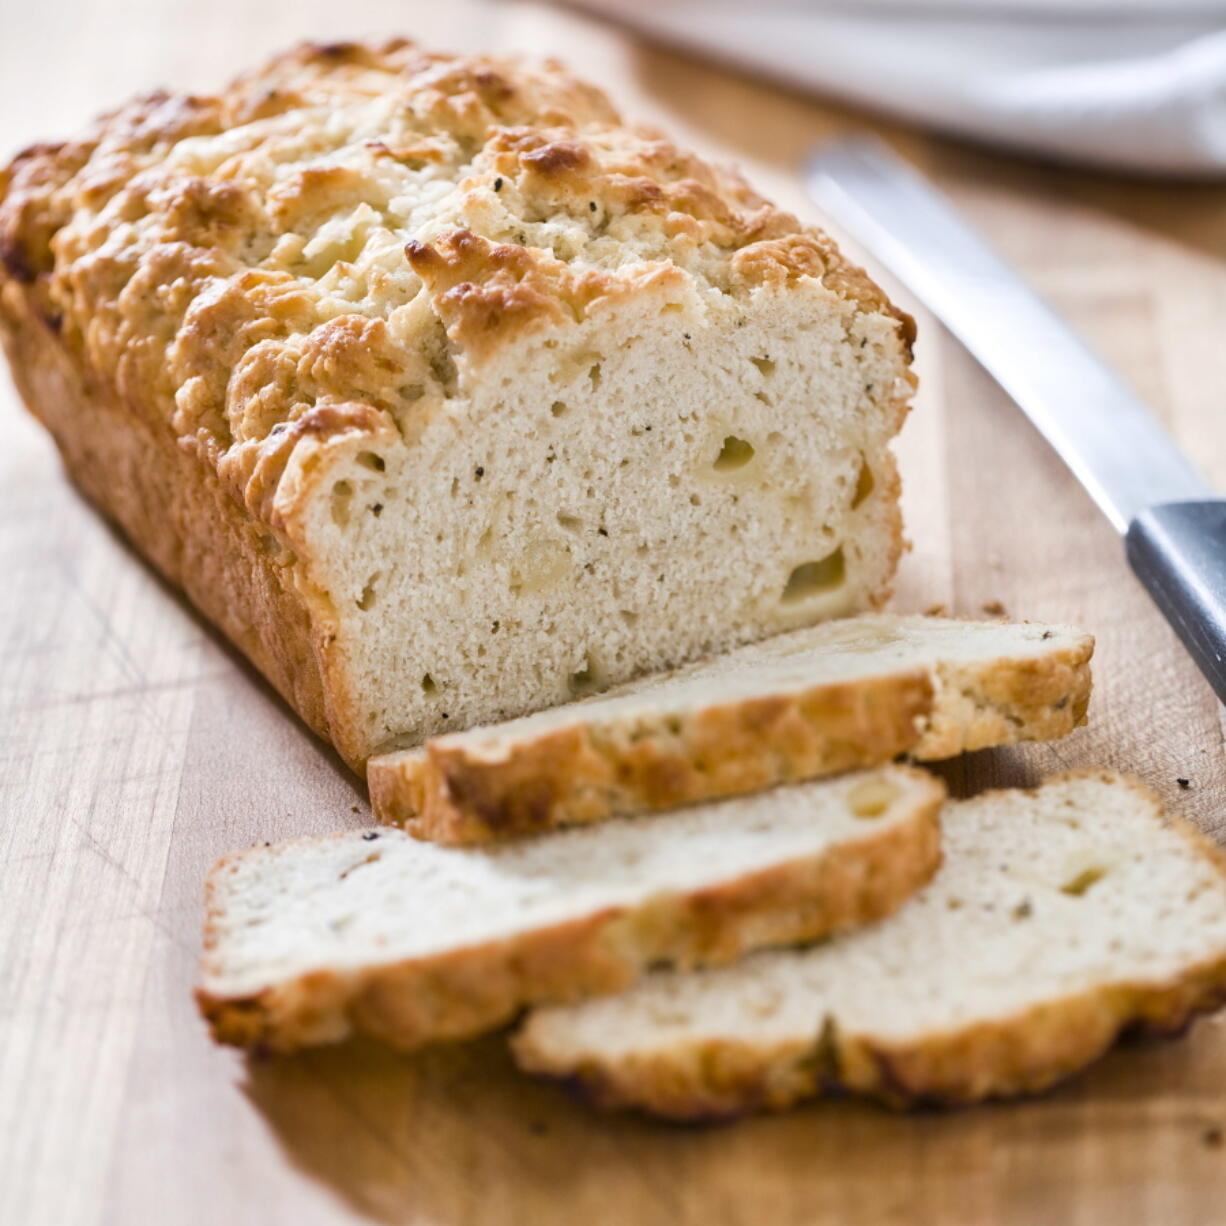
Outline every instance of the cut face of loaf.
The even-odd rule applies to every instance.
[[[683,965],[725,962],[752,948],[812,938],[887,914],[931,876],[939,861],[940,782],[910,768],[890,767],[639,821],[627,820],[484,849],[439,848],[395,831],[359,832],[256,849],[221,861],[209,877],[200,1003],[219,1041],[284,1051],[365,1031],[401,1048],[475,1034],[507,1022],[527,1004],[617,990],[658,961]]]
[[[890,584],[901,542],[892,440],[907,410],[911,324],[823,233],[772,207],[740,179],[621,121],[604,96],[553,66],[430,54],[401,41],[301,47],[210,97],[147,96],[105,118],[85,140],[30,149],[0,176],[0,317],[19,388],[55,435],[74,478],[356,766],[381,744],[543,709],[587,690],[881,602]]]
[[[644,678],[601,695],[511,722],[438,737],[421,748],[376,756],[368,762],[367,773],[376,818],[436,842],[461,844],[681,805],[890,760],[903,752],[924,761],[991,746],[1063,736],[1083,722],[1090,692],[1091,637],[1070,627],[865,614],[780,636],[667,674]]]
[[[1117,776],[1089,773],[1060,776],[1034,791],[998,791],[946,806],[943,816],[944,865],[931,883],[887,920],[808,950],[760,953],[733,967],[691,975],[661,973],[616,998],[532,1012],[513,1044],[523,1068],[580,1083],[603,1105],[639,1108],[674,1118],[712,1117],[782,1108],[801,1098],[841,1089],[866,1094],[897,1106],[926,1101],[956,1104],[1041,1090],[1097,1058],[1126,1027],[1175,1032],[1197,1013],[1217,1006],[1226,994],[1226,884],[1220,852],[1190,827],[1164,818],[1157,800],[1140,784]]]

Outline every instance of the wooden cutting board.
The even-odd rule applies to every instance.
[[[685,1128],[601,1116],[513,1073],[499,1039],[407,1059],[359,1045],[260,1064],[211,1047],[191,1003],[202,875],[217,855],[250,842],[361,824],[369,817],[362,788],[277,700],[83,505],[63,480],[51,446],[2,387],[0,719],[0,1222],[17,1226],[308,1226],[369,1221],[447,1226],[865,1224],[1153,1223],[1204,1226],[1226,1219],[1226,1025],[1207,1021],[1182,1042],[1126,1047],[1062,1090],[1035,1101],[962,1112],[897,1115],[851,1101],[723,1127]],[[981,371],[920,313],[922,394],[902,444],[913,551],[905,563],[897,604],[972,613],[998,601],[1013,615],[1076,621],[1099,636],[1090,726],[1058,745],[974,756],[949,770],[956,789],[1028,780],[1069,765],[1099,763],[1135,771],[1208,830],[1226,839],[1222,710],[1124,567],[1118,541],[1038,437]],[[703,150],[744,164],[775,196],[804,211],[792,170],[814,141],[866,120],[628,40],[612,29],[542,6],[305,0],[292,5],[144,0],[101,6],[78,3],[7,7],[0,39],[0,142],[5,148],[72,131],[94,110],[156,83],[201,90],[293,38],[403,30],[441,46],[554,52],[610,88],[632,116],[660,122]],[[1160,186],[1028,166],[878,124],[877,128],[929,172],[1146,397],[1208,474],[1226,484],[1226,189]]]

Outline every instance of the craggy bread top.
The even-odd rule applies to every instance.
[[[200,455],[255,511],[264,508],[291,451],[304,436],[405,431],[417,405],[451,397],[489,356],[529,331],[582,318],[601,303],[665,278],[687,281],[707,294],[746,297],[761,287],[812,278],[866,310],[898,313],[906,340],[912,327],[861,271],[845,262],[825,234],[770,206],[737,175],[678,150],[655,131],[626,128],[601,92],[568,76],[559,65],[426,53],[404,39],[376,44],[307,44],[279,56],[214,97],[150,93],[103,117],[83,140],[32,146],[0,174],[0,318],[27,302],[130,410],[169,422],[182,445]]]

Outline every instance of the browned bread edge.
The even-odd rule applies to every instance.
[[[729,962],[751,949],[812,939],[887,915],[934,875],[940,860],[939,814],[945,791],[938,780],[922,775],[924,791],[910,819],[875,831],[869,823],[862,838],[712,887],[658,896],[639,908],[612,908],[548,928],[439,955],[339,973],[324,968],[242,997],[228,997],[200,989],[196,997],[217,1041],[281,1052],[363,1031],[404,1050],[432,1041],[470,1036],[503,1025],[529,1004],[569,1000],[624,988],[650,965],[664,961],[685,967]],[[206,889],[205,962],[214,943],[219,913],[211,882],[230,859],[219,862]]]
[[[1100,1059],[1125,1032],[1162,1036],[1178,1035],[1198,1016],[1226,1004],[1226,957],[1199,964],[1168,981],[1114,984],[1035,1005],[1012,1016],[926,1037],[921,1043],[887,1044],[849,1037],[827,1022],[806,1043],[765,1048],[738,1041],[704,1041],[657,1058],[624,1060],[616,1069],[586,1061],[562,1074],[546,1054],[535,1049],[526,1030],[510,1040],[520,1068],[563,1082],[603,1109],[633,1108],[674,1120],[723,1120],[757,1112],[782,1110],[806,1098],[851,1092],[899,1109],[929,1105],[960,1106],[1043,1091]],[[1167,822],[1201,850],[1226,876],[1226,853],[1187,821],[1167,814]],[[1121,779],[1163,809],[1152,790],[1134,778]],[[1064,771],[1048,780],[1105,773],[1098,769]]]
[[[368,762],[368,782],[376,820],[404,826],[414,836],[444,844],[470,844],[752,792],[783,782],[804,780],[891,759],[914,747],[923,721],[932,708],[932,681],[924,671],[914,669],[852,683],[822,684],[796,692],[721,703],[679,717],[665,713],[636,727],[633,738],[605,735],[576,715],[576,721],[514,745],[505,759],[492,761],[471,753],[463,740],[427,742],[423,755],[393,755]]]

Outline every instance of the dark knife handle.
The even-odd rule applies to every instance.
[[[1129,563],[1208,680],[1221,701],[1226,702],[1226,499],[1167,503],[1153,506],[1140,513],[1130,524],[1125,539]]]

